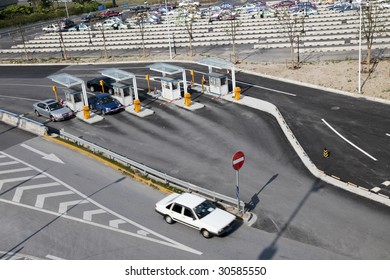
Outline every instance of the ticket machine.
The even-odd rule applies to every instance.
[[[82,111],[84,106],[83,95],[82,91],[74,91],[64,90],[65,98],[65,102],[67,107],[69,107],[72,111],[77,112]]]
[[[167,99],[169,100],[173,100],[180,99],[181,97],[181,87],[179,81],[176,79],[175,79],[168,77],[163,77],[161,78],[161,82],[162,94],[161,92],[162,97]]]
[[[209,85],[209,92],[214,94],[223,95],[229,94],[228,93],[228,78],[227,74],[223,74],[214,72],[212,72],[207,74],[207,75],[209,79],[208,83]]]
[[[131,85],[124,83],[117,82],[112,84],[114,92],[113,94],[113,98],[117,99],[122,104],[125,106],[128,106],[133,105],[134,95]]]

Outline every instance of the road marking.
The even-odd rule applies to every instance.
[[[119,224],[122,224],[127,223],[121,219],[117,219],[115,220],[111,220],[109,221],[109,225],[110,227],[119,228]]]
[[[197,250],[187,246],[167,237],[152,230],[113,211],[100,204],[86,196],[82,193],[59,179],[40,169],[35,167],[28,163],[14,157],[4,152],[0,151],[0,153],[5,155],[13,159],[18,161],[23,164],[30,167],[35,170],[59,183],[70,190],[71,190],[71,193],[77,194],[97,207],[102,209],[125,222],[145,231],[152,235],[159,238],[159,239],[142,235],[119,229],[105,225],[100,224],[74,217],[41,208],[36,207],[7,200],[0,198],[2,202],[38,211],[79,222],[87,224],[101,228],[106,229],[141,239],[156,243],[177,249],[198,255],[202,255],[203,253]]]
[[[296,94],[294,94],[286,92],[273,89],[265,87],[260,86],[253,84],[248,83],[240,81],[235,81],[238,83],[239,83],[250,86],[257,88],[263,89],[271,91],[278,93],[281,93],[286,95],[293,96],[294,96],[295,98]]]
[[[57,182],[53,182],[49,183],[35,185],[25,186],[16,188],[16,190],[14,196],[12,200],[16,202],[20,202],[22,196],[24,191],[27,190],[42,188],[54,186],[59,185],[61,185]]]
[[[0,163],[0,166],[5,166],[10,165],[17,164],[20,162],[14,161],[10,161],[8,162],[4,162]]]
[[[0,155],[0,158],[6,158],[6,156],[4,155]]]
[[[88,201],[84,200],[73,200],[75,201],[71,201],[63,202],[59,204],[59,208],[58,212],[60,213],[67,214],[68,207],[71,206],[82,204],[89,203]],[[72,191],[71,193],[73,193]]]
[[[47,177],[44,175],[31,175],[33,176],[20,177],[16,178],[12,178],[0,180],[0,191],[2,188],[4,183],[7,183],[21,181],[27,181],[32,179],[45,178]]]
[[[390,136],[390,134],[388,133],[385,134],[388,136]]]
[[[0,175],[2,174],[17,173],[15,172],[27,171],[32,170],[32,168],[26,167],[27,168],[22,168],[14,169],[10,170],[0,171]]]
[[[19,100],[33,101],[34,102],[41,101],[38,99],[25,98],[12,96],[0,95],[0,98],[7,98]]]
[[[83,219],[88,221],[92,221],[92,216],[94,215],[106,213],[107,212],[102,209],[98,209],[94,210],[86,211],[83,213]]]
[[[56,260],[65,260],[65,259],[52,255],[49,254],[47,255],[46,256],[47,259]]]
[[[29,146],[25,144],[23,144],[19,145],[29,150],[42,156],[42,158],[48,160],[53,161],[55,162],[64,164],[64,162],[55,155],[53,153],[51,154],[47,154],[41,151]]]
[[[353,147],[357,149],[367,156],[374,160],[375,161],[377,161],[377,159],[372,156],[354,144],[343,136],[338,132],[328,123],[323,119],[321,120],[334,132],[345,141],[349,144],[353,146]]]
[[[42,208],[43,208],[44,202],[46,198],[54,197],[59,196],[73,194],[73,192],[71,191],[63,191],[59,192],[49,193],[38,195],[37,198],[35,205],[35,207]]]

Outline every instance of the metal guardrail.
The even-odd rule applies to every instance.
[[[61,129],[60,132],[60,137],[64,139],[72,142],[83,147],[87,148],[96,153],[100,153],[109,158],[117,162],[137,170],[141,172],[145,175],[172,185],[179,188],[189,192],[195,192],[205,196],[217,202],[221,202],[233,206],[237,206],[237,199],[232,198],[214,191],[208,190],[185,181],[176,178],[154,169],[147,166],[141,163],[135,161],[111,151],[103,147],[68,133]],[[245,203],[242,201],[240,201],[240,208],[244,210]]]

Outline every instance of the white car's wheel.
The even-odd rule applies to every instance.
[[[39,117],[40,115],[40,114],[36,109],[35,111],[35,115]]]
[[[212,235],[208,230],[204,229],[203,230],[202,228],[201,233],[203,237],[208,239],[212,237]]]
[[[165,221],[169,224],[173,224],[174,222],[174,221],[169,215],[165,215],[164,218]]]

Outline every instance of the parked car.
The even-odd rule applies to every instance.
[[[110,94],[105,93],[101,93],[90,97],[88,99],[89,106],[91,110],[99,111],[102,115],[114,113],[121,111],[124,107],[119,101],[113,98]]]
[[[60,21],[60,29],[61,31],[65,31],[74,26],[75,26],[75,25],[74,21],[71,20],[67,18],[65,18]]]
[[[101,18],[105,18],[109,17],[118,16],[122,14],[122,11],[110,10],[108,8],[108,10],[101,12],[100,15]]]
[[[59,121],[68,119],[74,116],[74,112],[69,109],[69,108],[64,106],[55,100],[51,99],[47,99],[33,104],[33,109],[36,116],[44,116],[54,121]]]
[[[48,25],[43,27],[42,29],[43,31],[48,33],[53,32],[59,32],[60,30],[60,28],[58,24],[50,24]]]
[[[318,14],[318,10],[313,8],[305,7],[303,8],[301,8],[296,10],[292,12],[291,11],[291,15],[300,16],[305,16],[314,15]]]
[[[69,32],[86,31],[91,30],[91,27],[88,25],[84,23],[79,23],[81,24],[78,24],[68,29],[68,33]]]
[[[104,92],[108,92],[109,94],[113,94],[113,89],[112,84],[115,83],[115,80],[107,77],[98,77],[100,78],[95,78],[88,81],[87,82],[87,89],[88,87],[91,92],[99,91]],[[102,86],[100,83],[101,80],[103,83],[103,89]]]
[[[169,224],[176,222],[179,222],[199,230],[203,237],[208,238],[212,237],[214,235],[219,236],[227,232],[231,229],[236,217],[228,212],[218,208],[210,201],[199,196],[187,193],[181,194],[173,193],[156,203],[155,210],[163,216],[165,221]]]

